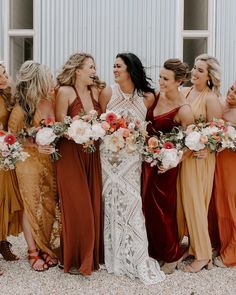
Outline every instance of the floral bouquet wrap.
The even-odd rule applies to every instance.
[[[182,158],[183,152],[184,134],[181,128],[176,127],[169,133],[164,134],[160,132],[160,137],[153,136],[148,139],[143,152],[143,159],[152,166],[157,165],[159,168],[170,169],[178,165]]]
[[[146,139],[147,135],[146,128],[147,122],[142,122],[138,119],[133,117],[129,112],[124,112],[121,116],[112,111],[108,111],[100,116],[101,124],[102,128],[107,132],[103,140],[104,144],[105,150],[112,153],[121,153],[121,152],[130,154],[137,150],[141,154],[143,150],[144,143]]]
[[[92,110],[87,114],[82,114],[74,117],[66,133],[66,134],[69,138],[74,140],[77,144],[82,144],[85,152],[94,152],[96,149],[95,145],[95,141],[102,139],[105,135],[106,131],[102,128],[101,123],[98,117],[98,114],[96,110]]]
[[[25,161],[25,160],[29,155],[28,153],[24,151],[21,144],[14,135],[8,132],[0,131],[0,169],[5,170],[15,169],[16,163],[19,161]]]

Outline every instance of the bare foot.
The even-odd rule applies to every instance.
[[[193,262],[185,266],[183,270],[185,272],[196,273],[202,270],[204,267],[208,269],[212,268],[211,265],[211,261],[209,260],[199,260],[195,259]]]
[[[46,262],[39,256],[39,251],[36,249],[31,249],[33,250],[28,250],[28,256],[29,262],[33,270],[34,269],[36,271],[44,271],[48,270],[48,266]]]
[[[56,258],[52,258],[49,254],[41,252],[43,253],[41,254],[43,259],[44,259],[48,266],[49,267],[53,267],[57,265],[58,264],[58,260]]]

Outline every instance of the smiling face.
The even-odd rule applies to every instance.
[[[180,81],[176,81],[175,78],[175,74],[172,70],[168,70],[164,68],[163,67],[160,71],[159,79],[160,91],[163,92],[168,92],[174,90],[175,90],[179,87],[180,83]]]
[[[113,68],[114,78],[115,82],[119,83],[127,80],[130,79],[130,75],[128,71],[127,70],[127,66],[123,60],[123,59],[119,57],[117,58],[116,59]]]
[[[236,80],[233,85],[228,89],[226,100],[227,104],[231,106],[236,106]]]
[[[79,78],[87,85],[92,85],[94,83],[94,79],[96,75],[96,69],[95,64],[92,58],[87,58],[84,63],[82,67],[76,70],[76,72]]]
[[[191,77],[191,82],[196,85],[207,85],[207,81],[209,80],[208,66],[206,62],[202,60],[197,60],[192,70]]]
[[[0,65],[0,89],[5,90],[9,85],[9,81],[8,76],[7,74],[4,66]]]

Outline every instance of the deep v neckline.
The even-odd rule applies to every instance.
[[[84,107],[83,103],[77,90],[73,85],[73,88],[76,94],[76,97],[70,106],[71,107],[72,107],[76,101],[80,101],[79,102],[82,107],[81,108],[85,114],[86,113],[87,113]],[[96,109],[96,105],[97,101],[94,98],[93,93],[90,87],[89,86],[89,91],[93,107],[94,108],[89,111],[94,110]]]

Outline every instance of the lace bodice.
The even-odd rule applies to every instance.
[[[112,96],[107,106],[107,110],[111,110],[119,114],[123,114],[124,112],[129,113],[134,117],[139,119],[141,121],[145,121],[147,110],[147,109],[143,101],[144,97],[138,95],[137,90],[135,90],[133,94],[126,94],[121,90],[119,85],[118,84],[114,84],[111,86],[112,90]]]

